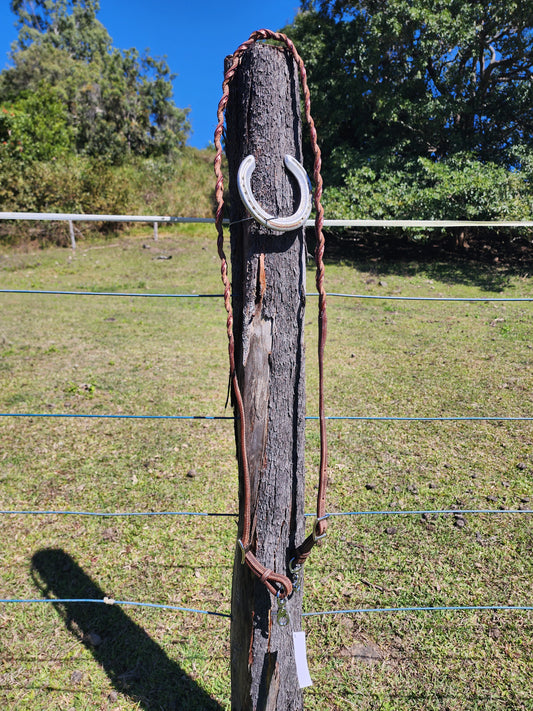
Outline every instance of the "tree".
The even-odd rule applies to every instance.
[[[99,0],[11,0],[11,8],[17,18],[16,25],[20,31],[16,44],[19,50],[25,50],[34,43],[44,42],[58,49],[65,50],[71,58],[88,62],[103,56],[110,51],[112,42],[107,30],[96,18],[100,8]]]
[[[531,0],[498,2],[451,0],[338,0],[307,1],[288,32],[305,58],[313,94],[313,110],[324,148],[326,166],[330,167],[330,176],[339,182],[344,171],[343,164],[363,163],[385,157],[398,163],[424,155],[439,160],[460,152],[508,166],[518,165],[517,147],[533,150],[533,4]]]
[[[74,136],[74,146],[78,153],[101,158],[111,163],[120,163],[129,155],[153,156],[170,154],[184,146],[190,127],[187,119],[188,109],[178,109],[172,98],[172,75],[164,58],[155,58],[148,55],[140,56],[136,49],[121,51],[113,47],[106,29],[96,18],[99,7],[98,0],[12,0],[11,6],[17,17],[19,36],[12,53],[13,66],[0,73],[0,102],[12,102],[44,85],[54,89],[55,95],[63,101]]]

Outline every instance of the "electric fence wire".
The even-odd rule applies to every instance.
[[[533,606],[490,605],[466,606],[438,606],[365,608],[304,612],[302,617],[349,614],[480,611],[533,611]],[[199,222],[212,223],[212,219],[133,216],[73,215],[28,213],[0,213],[0,219],[31,219],[85,221],[185,222]],[[0,603],[34,604],[39,603],[67,604],[74,603],[94,603],[162,609],[231,618],[231,614],[162,604],[104,599],[0,599]],[[532,297],[439,297],[332,293],[326,296],[368,300],[420,301],[437,302],[533,302]],[[40,290],[0,289],[0,293],[17,294],[89,296],[110,296],[136,298],[220,298],[220,294],[183,294]],[[203,516],[236,517],[233,513],[188,512],[108,512],[64,511],[7,511],[0,511],[0,515],[72,515],[106,517],[119,516]],[[330,512],[327,517],[340,516],[386,515],[507,514],[533,513],[531,509],[443,509],[438,510]],[[82,415],[66,413],[0,413],[0,417],[68,417],[110,419],[235,419],[231,416],[131,415]],[[373,416],[329,416],[327,420],[416,421],[531,421],[533,417],[395,417]],[[386,227],[405,226],[426,227],[459,226],[467,223],[452,221],[432,221],[423,223],[419,221],[379,221],[365,220],[345,221],[325,220],[326,226],[381,226]],[[531,226],[533,223],[478,223],[484,226]],[[308,416],[307,420],[316,420],[318,417]],[[313,291],[307,296],[318,296]]]
[[[68,413],[38,413],[34,412],[16,413],[0,413],[0,418],[12,417],[17,418],[61,418],[84,419],[105,419],[142,420],[235,420],[233,415],[224,416],[206,415],[138,415],[116,414]],[[363,421],[386,422],[462,422],[477,421],[500,422],[527,422],[533,420],[533,416],[416,416],[412,417],[406,416],[353,416],[335,415],[326,417],[327,421]],[[319,416],[306,416],[305,421],[317,421]]]
[[[523,605],[466,605],[462,606],[412,606],[377,608],[358,608],[303,612],[301,617],[309,617],[354,614],[389,613],[448,612],[483,611],[506,611],[529,612],[533,611],[533,606]],[[0,599],[0,604],[38,604],[42,603],[63,604],[97,604],[140,607],[200,614],[231,619],[231,613],[218,612],[165,604],[115,600],[107,598],[102,599],[80,598],[47,598],[27,599]]]
[[[165,604],[143,602],[114,600],[107,598],[102,599],[86,598],[69,598],[65,599],[59,598],[39,598],[35,599],[0,599],[1,604],[8,604],[12,603],[19,604],[37,604],[41,603],[64,604],[78,603],[114,605],[123,606],[135,606],[149,608],[163,609],[190,613],[194,613],[228,618],[232,615],[226,613],[183,607]]]
[[[148,517],[159,516],[224,517],[236,518],[239,514],[230,512],[207,512],[173,511],[123,512],[95,512],[79,510],[0,510],[0,515],[36,516],[67,515],[89,517]],[[326,518],[352,516],[383,516],[398,515],[402,516],[415,515],[428,515],[436,516],[440,515],[489,514],[528,514],[533,513],[533,509],[526,508],[514,509],[462,509],[455,508],[451,509],[390,510],[343,511],[339,512],[330,512],[326,513]],[[309,518],[315,517],[316,513],[305,513],[304,517]]]
[[[44,290],[25,289],[0,289],[0,293],[11,294],[42,295],[77,296],[102,296],[137,298],[172,298],[176,299],[187,298],[222,298],[223,294],[179,293],[118,292],[79,291]],[[421,301],[432,302],[467,302],[478,303],[495,302],[499,303],[514,302],[533,302],[533,297],[493,297],[489,296],[479,297],[444,297],[384,295],[355,294],[335,292],[326,292],[326,297],[351,298],[365,300]],[[310,292],[305,295],[311,297],[317,297],[319,292]]]

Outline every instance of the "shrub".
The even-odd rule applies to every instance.
[[[72,146],[73,140],[72,130],[68,124],[68,115],[65,107],[52,88],[42,85],[38,90],[30,94],[20,96],[16,101],[0,106],[0,162],[8,158],[19,163],[28,163],[36,161],[48,161],[66,154]]]
[[[214,152],[208,149],[201,151],[187,147],[170,161],[164,158],[136,159],[117,166],[90,157],[70,155],[47,161],[26,162],[6,153],[0,157],[0,210],[14,212],[52,212],[98,214],[144,214],[210,217],[213,213],[214,176],[212,167]],[[7,241],[29,236],[42,240],[51,239],[57,242],[68,242],[67,229],[59,223],[35,222],[30,225],[20,222],[7,223],[0,223],[0,240]],[[124,226],[120,223],[93,223],[91,227],[106,231],[116,231]]]
[[[381,167],[361,166],[348,172],[341,187],[326,188],[324,195],[324,206],[327,217],[343,219],[414,219],[427,220],[438,219],[461,220],[530,220],[533,213],[533,195],[527,171],[512,171],[492,163],[482,163],[468,155],[459,155],[445,161],[437,162],[423,158],[399,170],[388,166]],[[420,236],[420,231],[410,233]]]

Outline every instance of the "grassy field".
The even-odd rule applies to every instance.
[[[221,299],[62,296],[0,293],[0,412],[9,413],[226,415],[227,363],[224,307]],[[533,416],[533,306],[528,303],[390,301],[329,297],[326,372],[327,415],[359,416]],[[9,710],[230,709],[228,618],[144,608],[67,604],[0,604],[0,708]],[[305,618],[313,686],[305,692],[305,709],[533,710],[533,613],[521,611],[464,611],[458,612],[358,613]],[[235,512],[238,499],[232,421],[29,418],[0,418],[0,510],[166,511]],[[304,607],[308,611],[387,607],[533,604],[533,570],[531,513],[343,516],[333,519],[327,544],[306,565]],[[30,516],[1,515],[0,598],[111,598],[228,612],[236,527],[234,518]],[[353,511],[533,508],[533,422],[426,422],[341,420],[329,422],[330,476],[328,511]],[[106,242],[81,242],[75,256],[67,249],[1,249],[0,266],[2,288],[168,293],[221,293],[214,230],[183,227],[162,233],[157,243],[141,231]],[[399,296],[533,297],[530,264],[474,263],[465,259],[388,259],[386,254],[343,254],[327,263],[326,283],[328,292]],[[311,296],[306,319],[308,414],[316,414],[316,302]],[[307,510],[313,512],[318,459],[318,426],[310,421],[307,433]]]

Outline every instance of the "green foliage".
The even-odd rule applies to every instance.
[[[484,3],[479,1],[466,3],[456,0],[411,0],[390,0],[386,3],[369,0],[323,0],[304,3],[305,9],[286,30],[295,41],[306,63],[313,95],[313,111],[323,146],[327,167],[333,179],[340,180],[335,150],[354,150],[360,155],[393,155],[404,161],[433,154],[438,160],[466,150],[485,161],[512,165],[514,148],[519,145],[533,146],[531,127],[533,94],[530,71],[533,60],[533,2]]]
[[[176,107],[172,97],[172,75],[165,59],[140,54],[134,49],[121,51],[113,47],[107,31],[96,18],[99,8],[97,0],[12,0],[11,6],[17,18],[19,36],[12,54],[12,66],[0,73],[0,210],[17,211],[123,214],[150,211],[154,197],[166,196],[167,205],[158,204],[159,212],[170,214],[186,190],[175,187],[184,159],[184,148],[189,129],[187,111]],[[51,222],[32,227],[32,234],[42,239],[62,234],[61,227]],[[209,205],[204,178],[204,160],[194,153],[185,160],[200,168],[202,189],[207,198],[198,207],[205,212]],[[29,234],[26,225],[3,226],[4,239]],[[153,166],[157,174],[166,175],[176,194],[171,196],[161,180],[154,186]]]
[[[399,170],[393,165],[364,165],[348,172],[342,186],[326,189],[324,199],[326,213],[340,218],[409,219],[504,220],[529,220],[533,213],[533,198],[526,172],[512,171],[492,163],[482,163],[470,155],[460,154],[445,161],[434,161],[423,157]]]
[[[0,106],[0,164],[7,159],[22,162],[42,161],[53,160],[67,153],[72,145],[72,130],[68,123],[68,115],[64,105],[51,88],[41,85],[36,91],[20,95],[14,103]]]
[[[533,201],[532,185],[533,137],[532,127],[533,86],[529,69],[533,63],[533,2],[482,3],[453,0],[390,0],[386,3],[371,0],[307,0],[287,32],[295,42],[306,63],[315,120],[323,154],[326,185],[325,204],[327,216],[343,218],[523,220],[531,217]]]
[[[111,49],[111,39],[106,29],[96,18],[100,5],[99,0],[11,0],[11,9],[16,14],[19,33],[17,44],[20,50],[26,49],[35,43],[45,42],[50,46],[66,51],[73,59],[91,62],[97,57],[105,55]]]
[[[188,110],[177,108],[172,97],[172,75],[165,59],[140,54],[134,49],[121,51],[113,47],[107,31],[96,18],[100,4],[94,0],[39,0],[31,3],[20,0],[13,0],[12,8],[18,18],[19,36],[16,47],[12,54],[12,66],[0,73],[0,102],[16,102],[44,86],[52,88],[55,96],[62,102],[74,139],[73,146],[78,154],[93,156],[116,166],[132,156],[169,156],[184,147],[190,127],[187,118]],[[41,108],[43,122],[54,120],[44,102]]]
[[[132,210],[132,185],[123,179],[122,169],[116,168],[96,159],[70,155],[62,157],[61,160],[22,162],[16,158],[0,162],[0,204],[3,210],[27,212],[56,212],[102,214],[124,214]],[[39,222],[29,228],[26,223],[16,222],[11,225],[7,223],[2,223],[2,240],[11,242],[32,237],[42,241],[64,239],[64,229],[61,223]],[[94,226],[106,231],[115,228],[109,223]]]
[[[157,214],[211,216],[213,211],[212,199],[213,187],[212,165],[214,157],[213,151],[187,147],[170,161],[166,158],[137,158],[116,167],[100,159],[86,156],[64,155],[56,160],[36,161],[22,161],[19,156],[0,152],[0,207],[4,211],[85,213],[92,214]],[[20,241],[37,238],[41,241],[64,241],[65,229],[61,223],[41,222],[30,225],[20,222],[11,224],[4,221],[0,223],[0,241]],[[107,231],[121,229],[121,223],[91,223],[91,227]]]

